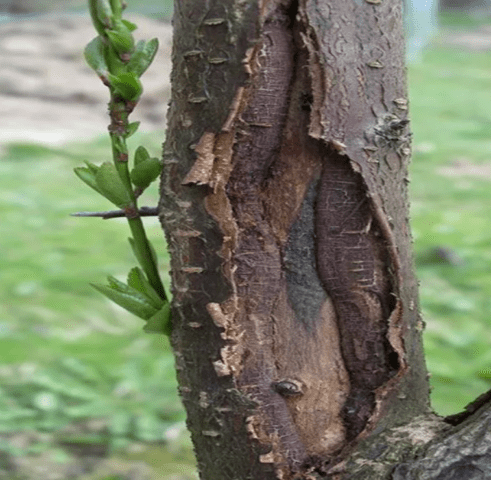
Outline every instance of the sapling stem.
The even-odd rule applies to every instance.
[[[130,227],[138,254],[139,260],[144,271],[150,283],[162,299],[167,300],[165,292],[157,267],[156,263],[154,260],[151,248],[144,229],[142,221],[140,216],[133,218],[128,218],[128,222]]]
[[[170,314],[169,303],[158,270],[156,256],[148,240],[141,217],[149,214],[148,207],[138,208],[137,198],[159,176],[162,166],[160,159],[151,157],[144,147],[138,147],[135,153],[133,167],[130,173],[127,140],[138,128],[139,122],[129,123],[129,116],[137,104],[142,92],[140,77],[153,61],[158,48],[158,39],[136,43],[131,32],[137,27],[133,23],[122,19],[123,4],[121,0],[89,0],[89,6],[94,26],[99,35],[86,46],[85,55],[87,61],[110,91],[109,112],[111,122],[108,128],[111,141],[113,162],[106,162],[99,166],[86,162],[87,167],[77,167],[75,172],[85,183],[116,205],[121,210],[106,212],[78,212],[75,216],[96,216],[104,218],[126,217],[132,236],[129,242],[142,269],[134,268],[129,272],[127,284],[108,276],[109,285],[92,284],[96,289],[118,304],[147,321],[145,331],[170,334]],[[156,215],[156,209],[152,209],[152,214]]]
[[[129,128],[129,115],[136,105],[136,101],[129,101],[123,98],[117,93],[113,87],[109,87],[111,96],[109,104],[109,112],[111,119],[111,123],[109,127],[113,158],[115,166],[125,187],[130,195],[133,204],[124,209],[126,216],[134,241],[134,246],[137,251],[137,257],[151,285],[162,298],[166,300],[165,290],[161,280],[138,209],[137,200],[131,180],[128,164],[128,150],[126,138],[126,134]]]

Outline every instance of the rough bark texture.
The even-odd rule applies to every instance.
[[[430,443],[426,448],[424,455],[420,455],[418,459],[410,462],[402,463],[396,467],[393,473],[393,480],[483,480],[491,478],[491,404],[488,393],[488,401],[475,413],[454,429],[449,429],[444,437]]]
[[[395,464],[413,458],[430,441],[451,428],[429,414],[427,382],[421,344],[416,282],[413,275],[406,186],[407,165],[410,154],[402,30],[400,1],[294,0],[178,0],[175,4],[172,91],[162,184],[161,217],[172,256],[174,347],[180,388],[203,480],[333,478],[388,478]],[[374,469],[371,462],[380,457],[384,469]]]

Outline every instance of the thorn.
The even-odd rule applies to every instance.
[[[114,210],[116,211],[94,212],[78,212],[70,214],[70,216],[79,217],[99,217],[105,219],[117,218],[126,217],[126,214],[124,210]],[[137,211],[140,217],[154,216],[158,216],[158,207],[142,207]]]

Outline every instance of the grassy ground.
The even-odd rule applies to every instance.
[[[70,211],[106,209],[111,206],[76,179],[71,170],[86,159],[96,162],[107,160],[108,142],[104,139],[87,144],[74,144],[60,150],[25,144],[11,145],[0,160],[0,316],[0,433],[21,429],[48,432],[63,432],[64,425],[85,422],[96,412],[106,418],[106,434],[94,439],[116,448],[134,441],[164,443],[148,462],[156,458],[168,469],[157,478],[170,478],[184,463],[190,464],[189,443],[168,442],[184,417],[176,393],[172,358],[165,337],[142,334],[140,321],[111,304],[89,287],[88,282],[101,282],[109,274],[123,277],[135,262],[125,240],[127,230],[122,220],[72,219]],[[476,396],[491,387],[491,355],[488,341],[491,336],[491,176],[490,170],[491,130],[491,56],[435,47],[426,53],[423,63],[409,69],[414,156],[411,172],[412,218],[423,315],[426,322],[425,343],[428,365],[432,375],[434,408],[443,415],[456,412]],[[158,222],[146,219],[150,234],[160,254],[162,271],[166,270],[168,260]],[[147,145],[158,156],[162,134],[158,133],[134,139]],[[488,168],[488,173],[473,174],[472,167]],[[156,204],[156,191],[144,203]]]
[[[423,316],[427,324],[425,339],[428,366],[432,374],[434,408],[442,414],[454,413],[476,396],[491,387],[491,355],[489,349],[491,334],[491,193],[491,96],[491,59],[488,53],[472,53],[455,49],[434,48],[427,52],[423,63],[409,69],[412,125],[414,136],[414,154],[412,168],[412,218]],[[435,247],[446,248],[452,260],[443,262],[431,252]]]
[[[177,396],[173,361],[165,336],[143,334],[141,321],[108,301],[89,286],[89,282],[103,282],[108,274],[123,277],[136,262],[126,241],[127,228],[122,220],[79,219],[68,216],[74,211],[111,209],[111,205],[75,178],[72,169],[86,159],[99,163],[107,158],[109,145],[105,138],[90,144],[74,144],[60,151],[36,145],[19,144],[11,146],[0,161],[0,250],[4,252],[0,259],[0,434],[20,430],[39,430],[45,432],[62,432],[65,425],[85,421],[96,413],[107,420],[104,434],[88,435],[88,442],[109,440],[111,447],[122,447],[131,442],[164,442],[167,430],[171,431],[183,421],[184,415]],[[160,254],[162,272],[166,272],[168,259],[159,226],[155,219],[146,219],[149,235]],[[159,156],[160,146],[159,134],[141,140],[136,134],[135,142],[145,143],[153,154]],[[156,191],[145,199],[144,204],[156,205]],[[173,460],[163,453],[163,463],[169,465]]]

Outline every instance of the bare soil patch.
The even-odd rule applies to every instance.
[[[491,179],[491,164],[487,163],[477,164],[466,158],[459,158],[454,160],[447,166],[439,168],[438,171],[441,175],[448,177],[455,177],[459,178],[465,176],[478,178]]]
[[[107,109],[108,92],[94,73],[85,63],[83,56],[84,47],[96,34],[87,15],[47,15],[35,20],[14,21],[0,26],[0,115],[2,119],[0,131],[0,144],[16,141],[26,141],[57,145],[73,140],[89,139],[104,132],[108,124]],[[154,63],[142,78],[145,92],[133,115],[133,120],[140,120],[144,131],[164,129],[166,108],[170,93],[169,79],[171,64],[170,60],[172,29],[169,24],[138,16],[128,17],[140,27],[135,33],[135,37],[147,39],[157,37],[160,42],[160,49]]]
[[[491,50],[491,25],[485,25],[471,31],[448,30],[442,33],[439,37],[437,41],[443,45],[471,51],[486,51]]]

